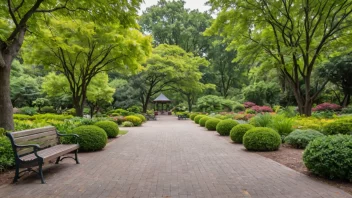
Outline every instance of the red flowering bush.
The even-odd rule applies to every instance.
[[[250,108],[254,106],[256,106],[256,104],[252,102],[245,102],[244,104],[245,108]]]
[[[342,107],[340,105],[329,103],[323,103],[318,105],[314,108],[312,108],[312,111],[336,111],[341,110]]]
[[[251,109],[258,113],[265,112],[273,112],[272,108],[268,106],[256,106],[258,105],[251,107]]]

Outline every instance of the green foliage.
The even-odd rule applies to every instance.
[[[132,115],[138,117],[143,121],[141,122],[146,122],[147,120],[145,116],[141,114],[134,114]]]
[[[134,126],[132,122],[128,121],[124,121],[122,124],[123,127],[133,127]]]
[[[64,120],[73,118],[73,116],[71,115],[66,115],[50,114],[39,114],[32,116],[31,119],[36,120]]]
[[[51,106],[45,106],[41,107],[41,108],[40,112],[43,113],[57,113],[57,111]]]
[[[21,114],[14,114],[13,117],[14,119],[19,120],[32,120],[32,116]]]
[[[216,129],[218,124],[221,120],[216,118],[212,118],[208,120],[207,120],[205,124],[205,127],[210,131],[215,131]]]
[[[133,123],[134,126],[141,126],[143,121],[142,120],[142,119],[136,116],[126,116],[125,119],[125,121],[129,121]]]
[[[255,127],[254,126],[249,124],[238,124],[238,125],[232,128],[230,132],[230,138],[231,138],[233,142],[238,143],[242,143],[243,141],[243,137],[246,132],[251,129]]]
[[[36,108],[32,107],[30,107],[26,106],[28,107],[23,107],[20,109],[20,113],[22,114],[29,115],[33,115],[37,113],[37,112]]]
[[[346,119],[340,119],[342,120],[337,120],[333,122],[329,123],[324,126],[323,125],[323,130],[322,132],[327,135],[344,134],[352,134],[352,120]]]
[[[278,150],[281,144],[281,138],[279,134],[274,130],[270,128],[262,127],[257,127],[251,129],[247,131],[243,137],[243,143],[246,149],[252,151],[271,151]]]
[[[15,163],[14,155],[10,140],[6,137],[4,136],[0,136],[0,172],[5,169],[14,165]]]
[[[109,121],[100,121],[93,124],[103,129],[106,133],[108,138],[114,138],[118,135],[119,131],[119,127],[118,126],[115,122]]]
[[[341,114],[352,114],[352,105],[350,106],[349,106],[345,108],[342,109]]]
[[[105,131],[101,128],[97,126],[91,125],[87,125],[85,126],[81,126],[76,128],[72,130],[72,134],[76,134],[79,135],[79,141],[78,141],[80,146],[79,150],[82,151],[95,151],[100,150],[104,148],[107,142],[107,135]]]
[[[216,127],[216,131],[222,136],[229,136],[230,134],[230,130],[231,132],[232,128],[239,124],[237,121],[233,120],[223,120],[219,122]]]
[[[206,117],[202,117],[199,121],[200,126],[205,127],[206,122],[210,119],[211,119],[211,117],[205,116]]]
[[[280,97],[280,87],[277,83],[273,82],[269,82],[259,81],[261,82],[248,86],[242,90],[245,97],[245,100],[253,102],[259,105],[272,104],[270,105],[277,104],[278,104]]]
[[[295,130],[286,137],[285,138],[285,143],[286,143],[296,148],[305,148],[308,144],[310,142],[315,139],[315,138],[324,136],[324,134],[323,134],[318,131],[310,129],[304,130],[296,129],[298,130]]]
[[[193,120],[194,120],[194,118],[198,115],[200,114],[197,113],[193,113],[190,115],[190,119]]]
[[[238,104],[234,106],[233,109],[234,112],[238,112],[245,111],[245,109],[244,105],[240,104]]]
[[[140,113],[142,112],[142,107],[140,106],[135,105],[130,107],[127,109],[127,111],[139,114]]]
[[[307,168],[312,172],[320,176],[326,177],[330,179],[344,179],[348,180],[352,182],[352,135],[334,135],[332,136],[328,136],[317,138],[310,142],[306,148],[303,154],[303,160]]]
[[[198,115],[194,118],[194,122],[197,124],[199,124],[200,119],[202,119],[202,118],[207,116],[205,115]]]
[[[270,114],[266,113],[264,114],[259,114],[254,117],[250,119],[250,124],[251,124],[257,127],[267,127],[271,125],[272,123],[272,116]]]
[[[28,75],[24,73],[18,75],[21,75],[19,76],[11,76],[10,87],[11,85],[11,100],[14,106],[19,107],[29,105],[29,106],[33,106],[36,99],[37,98],[41,95],[40,91],[40,87],[39,78],[35,78]]]
[[[269,123],[269,127],[274,129],[275,130],[283,137],[287,136],[289,134],[293,131],[293,120],[289,118],[284,118],[286,117],[278,115],[276,116],[272,116],[272,120],[270,124]]]
[[[222,106],[222,101],[223,99],[221,97],[213,95],[207,95],[202,97],[197,100],[197,107],[199,110],[212,111],[221,110]]]

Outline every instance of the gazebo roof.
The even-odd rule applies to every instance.
[[[165,95],[161,93],[153,102],[170,102],[172,101],[168,99]]]

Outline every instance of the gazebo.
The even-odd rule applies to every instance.
[[[153,99],[154,106],[154,110],[155,112],[159,111],[159,104],[161,104],[161,114],[164,114],[164,104],[168,104],[171,103],[171,99],[170,101],[165,95],[161,93],[154,101]],[[166,111],[168,111],[168,106],[166,106]]]

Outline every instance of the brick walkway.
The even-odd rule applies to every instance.
[[[77,165],[72,161],[68,160],[59,165],[47,165],[44,174],[47,184],[41,185],[39,179],[35,176],[31,176],[14,185],[13,184],[0,187],[0,197],[130,197],[205,197],[236,197],[282,198],[291,197],[295,198],[316,197],[352,197],[348,194],[336,188],[313,180],[304,175],[294,171],[271,160],[252,153],[244,151],[242,146],[229,143],[226,139],[218,136],[213,132],[209,132],[188,121],[179,121],[174,117],[162,117],[157,121],[152,121],[139,128],[134,128],[126,135],[111,142],[104,151],[92,153],[83,153],[79,155],[81,164]]]

